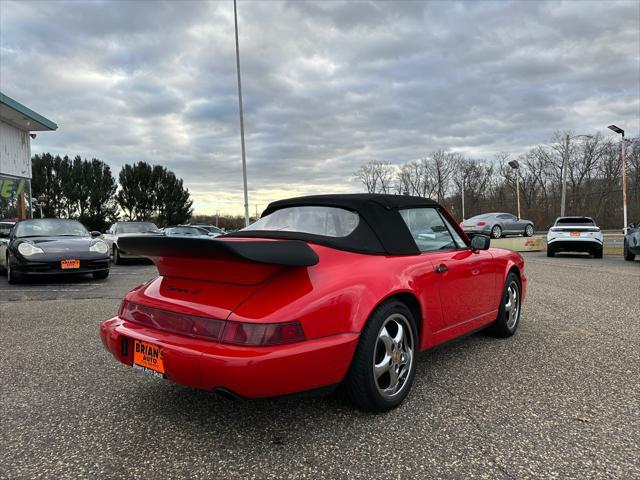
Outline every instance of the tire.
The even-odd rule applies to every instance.
[[[9,258],[7,255],[6,262],[6,268],[7,280],[9,284],[16,284],[20,283],[21,279],[23,278],[14,272],[10,265]]]
[[[634,261],[635,259],[635,254],[630,251],[628,247],[628,245],[626,240],[626,238],[624,242],[623,253],[624,259],[627,261]]]
[[[414,379],[416,366],[416,357],[418,350],[418,337],[415,319],[405,304],[398,301],[389,301],[376,308],[368,320],[360,336],[358,345],[344,383],[344,390],[351,402],[361,409],[380,412],[388,411],[400,405],[409,393]]]
[[[519,277],[515,273],[510,272],[507,277],[501,298],[498,316],[488,329],[489,333],[497,337],[504,338],[511,337],[516,331],[519,325],[521,310],[521,285]]]
[[[113,259],[113,263],[116,265],[120,265],[124,262],[123,261],[119,253],[119,249],[118,248],[114,243],[113,248],[113,255],[112,253]]]
[[[555,251],[552,247],[548,246],[547,247],[547,257],[554,257],[555,255]]]
[[[601,246],[600,248],[594,251],[593,254],[594,258],[598,259],[602,259],[603,257],[603,250]]]
[[[500,226],[501,225],[494,225],[491,230],[491,237],[495,239],[498,239],[502,237],[502,230]]]
[[[96,279],[106,279],[109,275],[109,270],[105,270],[107,271],[93,272],[92,275],[95,280]]]
[[[524,236],[528,237],[532,237],[534,234],[534,229],[532,224],[528,224],[525,228]]]

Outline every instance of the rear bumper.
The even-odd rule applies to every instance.
[[[586,239],[553,239],[548,241],[547,248],[551,248],[555,251],[560,252],[593,252],[602,249],[602,242],[596,239],[584,238]]]
[[[121,363],[131,366],[133,362],[133,340],[137,339],[160,346],[163,350],[163,361],[167,379],[176,383],[205,390],[224,389],[246,398],[272,397],[317,389],[341,382],[349,367],[358,339],[358,334],[352,333],[342,334],[291,344],[272,347],[248,347],[224,344],[182,336],[146,327],[114,317],[101,324],[100,333],[103,344]]]
[[[481,234],[486,235],[490,235],[491,233],[491,227],[485,227],[483,228],[470,228],[472,229],[463,228],[463,231],[468,235]]]

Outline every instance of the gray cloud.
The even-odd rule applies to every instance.
[[[609,123],[623,124],[631,135],[640,135],[640,5],[636,2],[487,2],[256,2],[239,0],[239,7],[247,150],[251,202],[262,205],[284,195],[360,189],[351,176],[361,163],[375,158],[399,163],[418,158],[439,147],[489,159],[500,150],[516,154],[550,138],[555,130],[570,129],[581,132],[605,131]],[[242,202],[233,31],[232,2],[86,1],[1,2],[0,7],[0,89],[60,124],[58,132],[39,135],[32,149],[102,158],[117,172],[124,163],[140,160],[164,164],[182,176],[195,197],[197,212],[240,211]]]

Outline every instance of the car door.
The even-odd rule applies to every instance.
[[[498,214],[497,217],[502,226],[503,233],[514,233],[517,228],[517,219],[515,216],[508,214]]]
[[[495,309],[494,295],[496,275],[491,254],[487,251],[472,251],[445,217],[435,207],[404,209],[400,212],[424,258],[428,259],[436,275],[438,291],[443,317],[442,329],[445,329],[480,317]],[[433,291],[418,292],[424,302],[432,302]]]

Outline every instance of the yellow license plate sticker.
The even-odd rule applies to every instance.
[[[61,269],[75,269],[80,268],[80,260],[74,259],[70,259],[68,260],[61,260]]]

